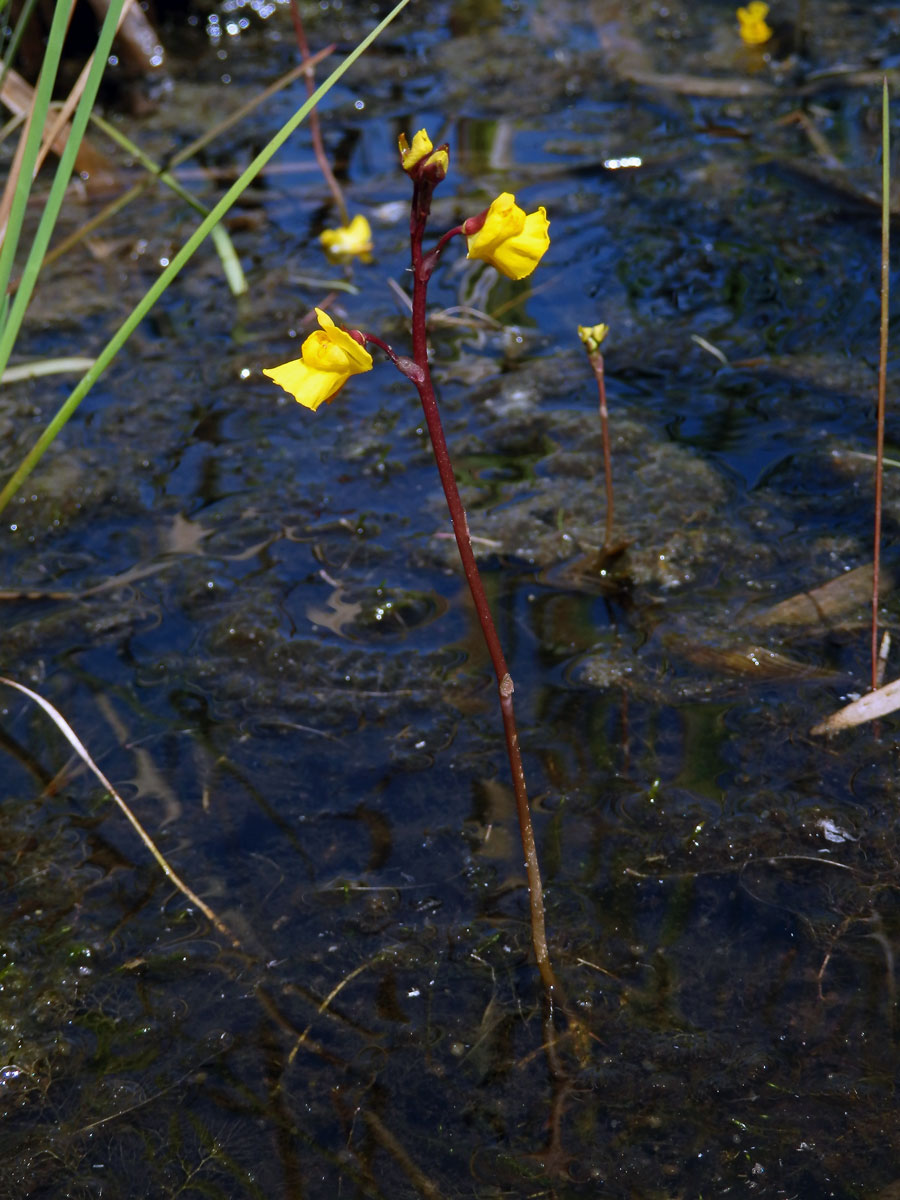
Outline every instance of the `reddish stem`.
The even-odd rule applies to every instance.
[[[873,691],[879,687],[878,625],[883,492],[883,470],[886,402],[886,383],[889,327],[890,239],[890,131],[888,113],[888,85],[886,75],[883,80],[882,101],[882,224],[880,274],[880,325],[877,397],[877,424],[876,447],[873,582],[872,595],[871,660],[871,686]]]
[[[597,381],[599,396],[599,409],[602,436],[606,495],[606,513],[604,543],[604,549],[609,549],[611,544],[614,515],[614,502],[608,415],[605,387],[604,364],[603,356],[598,350],[588,356]]]
[[[550,960],[546,936],[542,886],[513,703],[514,684],[508,670],[471,544],[466,514],[460,497],[443,429],[428,363],[426,324],[427,285],[447,238],[442,238],[431,252],[423,254],[422,242],[434,185],[429,179],[415,180],[410,225],[414,285],[412,319],[413,360],[419,370],[414,374],[405,371],[418,389],[462,565],[496,676],[506,744],[512,777],[529,890],[532,940],[539,971],[551,997],[557,984]]]
[[[342,190],[332,170],[325,150],[317,108],[314,107],[309,113],[308,122],[312,144],[317,163],[338,209],[342,226],[348,226],[348,212]],[[311,57],[297,0],[291,0],[291,12],[298,46],[304,64]],[[306,93],[311,97],[315,90],[315,76],[313,66],[308,66],[305,72]]]

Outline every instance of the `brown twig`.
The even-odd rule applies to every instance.
[[[874,518],[874,555],[872,601],[871,661],[871,685],[873,692],[878,686],[878,619],[883,477],[889,301],[890,171],[889,100],[887,76],[883,78],[882,101],[882,223],[880,285],[880,301],[881,305],[877,402],[877,425]]]
[[[342,190],[333,172],[325,150],[317,107],[309,112],[308,123],[315,157],[321,172],[338,208],[342,227],[348,225],[348,212]],[[299,50],[301,54],[308,96],[312,96],[315,90],[315,76],[304,28],[297,0],[291,0],[291,12]]]

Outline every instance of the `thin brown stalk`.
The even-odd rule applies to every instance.
[[[347,208],[343,193],[331,167],[325,150],[317,107],[313,108],[308,117],[308,125],[316,161],[338,208],[341,225],[346,227],[349,221]],[[297,0],[291,0],[291,12],[299,50],[301,54],[308,96],[312,96],[315,90],[315,76],[311,57]]]
[[[438,1187],[413,1160],[405,1148],[371,1108],[362,1107],[361,1114],[375,1140],[398,1164],[419,1194],[429,1200],[441,1200],[442,1194]]]
[[[528,884],[532,941],[538,968],[549,998],[561,994],[551,963],[546,934],[542,884],[513,703],[514,684],[506,663],[472,547],[466,515],[459,493],[443,429],[428,362],[426,319],[428,282],[442,248],[455,231],[447,232],[429,256],[423,253],[422,240],[430,209],[432,183],[415,182],[410,225],[413,275],[413,298],[412,321],[413,359],[419,371],[409,375],[418,390],[463,569],[496,677],[506,745],[511,772]]]
[[[871,684],[873,692],[878,686],[878,621],[884,450],[889,303],[890,169],[889,96],[887,76],[883,80],[882,103],[882,223],[880,285],[880,327],[877,399],[877,425],[874,518],[874,553],[872,603],[871,657]]]
[[[604,541],[604,549],[609,549],[612,544],[612,534],[614,519],[614,501],[608,412],[605,388],[604,361],[602,353],[598,351],[589,357],[598,384],[599,404],[603,450],[606,502],[606,511]]]
[[[548,989],[555,989],[557,984],[551,964],[546,934],[542,884],[513,703],[514,684],[505,660],[472,548],[466,516],[459,494],[425,355],[415,360],[422,369],[422,380],[417,384],[440,478],[449,510],[458,551],[482,632],[496,676],[506,745],[512,778],[528,883],[533,947],[542,979]],[[424,336],[424,298],[423,294],[420,318]],[[416,342],[417,317],[414,309],[413,328]]]

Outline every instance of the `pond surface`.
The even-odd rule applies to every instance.
[[[808,730],[867,684],[869,643],[865,591],[835,612],[787,625],[766,610],[871,561],[873,415],[878,336],[880,70],[896,63],[900,18],[893,6],[819,4],[807,39],[780,28],[774,56],[742,47],[730,3],[414,3],[327,99],[322,126],[352,207],[373,222],[376,258],[347,274],[324,260],[317,234],[336,219],[304,125],[233,213],[232,234],[251,287],[233,300],[211,247],[201,249],[84,403],[4,517],[4,670],[58,706],[185,879],[240,937],[235,950],[169,885],[115,808],[38,709],[11,691],[3,695],[0,1192],[9,1197],[641,1197],[891,1197],[900,1194],[897,1076],[897,741],[891,719],[823,741]],[[515,285],[449,251],[431,290],[433,366],[470,525],[512,674],[543,873],[553,959],[582,1036],[559,1013],[549,1055],[515,815],[489,662],[469,603],[415,393],[384,363],[313,416],[272,386],[260,370],[295,356],[313,304],[407,349],[406,287],[408,182],[397,168],[396,137],[424,126],[451,146],[451,172],[435,203],[435,233],[482,209],[503,189],[551,216],[551,251],[532,279]],[[96,353],[198,221],[178,199],[149,194],[48,270],[19,348],[22,358]],[[209,20],[166,26],[167,73],[153,112],[115,119],[156,158],[174,153],[297,61],[288,9],[230,4]],[[299,81],[183,167],[183,180],[210,204],[218,172],[244,166],[304,97]],[[575,327],[605,321],[617,536],[628,549],[598,571],[606,508],[596,387]],[[4,388],[2,471],[12,470],[71,386],[57,377]],[[304,8],[312,46],[352,47],[389,6],[347,1]],[[895,538],[900,476],[887,473],[886,542]],[[73,197],[63,223],[77,228],[103,201]],[[772,19],[794,22],[805,5],[782,4]],[[884,627],[896,624],[897,600],[885,596]]]

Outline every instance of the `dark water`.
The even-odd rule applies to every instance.
[[[468,604],[415,394],[383,363],[313,417],[260,375],[296,352],[301,318],[345,277],[323,259],[316,235],[334,219],[303,128],[237,209],[233,236],[251,283],[248,298],[232,300],[211,247],[201,250],[78,412],[4,518],[4,670],[56,703],[191,886],[236,930],[244,949],[232,950],[172,888],[42,714],[13,693],[3,695],[0,1190],[5,1196],[204,1197],[883,1197],[897,1195],[897,760],[892,720],[824,742],[807,731],[867,680],[866,600],[825,621],[784,629],[757,620],[765,606],[871,560],[871,465],[850,454],[872,450],[878,249],[879,80],[858,74],[893,62],[900,30],[893,9],[819,5],[804,56],[769,63],[741,49],[730,4],[557,3],[414,4],[329,99],[322,121],[354,210],[371,216],[377,255],[328,306],[333,316],[408,347],[405,315],[385,280],[406,286],[405,181],[397,167],[396,134],[423,126],[451,146],[452,170],[435,206],[436,233],[508,190],[551,216],[552,251],[528,285],[497,281],[449,256],[430,293],[435,310],[466,304],[498,320],[433,324],[434,367],[471,526],[512,673],[543,869],[554,962],[586,1038],[557,1020],[557,1057],[548,1059],[514,811],[488,661]],[[122,214],[49,272],[20,347],[23,357],[95,353],[196,223],[180,202],[158,193]],[[170,84],[151,115],[116,118],[157,158],[182,146],[295,62],[288,11],[222,5],[218,29],[176,22],[165,30]],[[607,359],[618,533],[630,548],[604,576],[582,569],[602,541],[605,511],[596,388],[574,330],[602,320],[610,324]],[[197,168],[243,166],[303,98],[299,83],[188,165],[185,180],[208,202],[218,193]],[[4,388],[2,462],[11,470],[70,387],[54,378]],[[387,7],[348,3],[306,9],[312,45],[351,46]],[[886,526],[893,539],[898,484],[888,475]],[[74,229],[99,202],[72,203],[64,220]],[[825,137],[832,162],[795,116]]]

